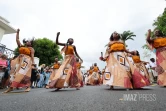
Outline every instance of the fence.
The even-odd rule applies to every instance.
[[[10,49],[6,48],[6,46],[0,43],[0,53],[3,54],[7,55],[8,57],[9,58],[10,58],[14,57],[14,51]]]

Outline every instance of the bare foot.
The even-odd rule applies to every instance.
[[[25,92],[29,92],[31,89],[29,86],[25,91]]]
[[[7,90],[4,92],[2,93],[7,93],[13,91],[13,88],[11,87],[9,87],[8,90]]]
[[[49,89],[49,86],[47,84],[46,89]]]

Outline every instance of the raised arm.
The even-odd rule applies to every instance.
[[[74,45],[74,50],[77,57],[83,62],[83,61],[78,54],[75,46]]]
[[[151,38],[151,29],[150,29],[148,30],[147,39],[146,39],[148,43],[152,43],[154,41],[152,40],[151,40],[150,36]]]
[[[20,29],[17,29],[16,40],[16,42],[18,46],[19,47],[23,46],[22,45],[19,39],[19,35]]]
[[[61,43],[59,42],[59,38],[60,32],[58,32],[57,34],[56,41],[57,46],[58,45],[65,46],[66,44],[65,43]]]
[[[36,64],[34,62],[34,54],[35,52],[33,48],[29,49],[31,50],[31,54],[32,64]]]

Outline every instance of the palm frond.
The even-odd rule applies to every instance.
[[[127,38],[126,41],[129,40],[135,40],[132,38]]]

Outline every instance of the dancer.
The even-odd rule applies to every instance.
[[[55,76],[56,72],[57,72],[61,64],[57,61],[59,61],[57,56],[56,58],[55,56],[55,59],[53,67],[52,72],[49,79],[48,83],[46,87],[46,89],[49,89],[49,85],[51,81],[52,81]]]
[[[26,40],[24,39],[23,41],[24,45],[22,45],[19,39],[19,34],[20,30],[18,29],[17,28],[16,41],[19,48],[19,54],[20,52],[19,56],[16,59],[16,64],[20,64],[19,65],[16,72],[15,77],[11,85],[8,89],[4,92],[7,93],[13,90],[13,88],[22,87],[26,87],[26,88],[25,92],[29,92],[30,90],[31,81],[30,83],[31,76],[31,72],[32,68],[31,68],[34,63],[34,52],[35,52],[32,46],[33,46],[33,43],[34,39],[33,39],[29,41],[30,40]]]
[[[89,70],[87,72],[87,78],[86,85],[93,85],[94,81],[92,77],[93,70],[93,66],[91,66]]]
[[[158,78],[157,83],[161,86],[162,86],[166,87],[166,71],[165,73],[166,67],[165,68],[166,64],[166,36],[165,38],[160,30],[155,30],[155,34],[154,32],[155,38],[151,38],[151,31],[149,28],[147,38],[147,42],[154,48],[156,49],[156,66],[157,64],[156,70],[158,74]]]
[[[100,57],[101,60],[106,61],[107,61],[107,64],[105,72],[104,79],[103,83],[106,85],[110,85],[110,88],[113,89],[113,86],[120,86],[129,89],[129,88],[133,88],[131,81],[132,73],[131,75],[130,69],[131,71],[128,59],[126,55],[126,53],[132,53],[125,49],[125,43],[121,40],[120,39],[120,35],[116,32],[115,32],[111,35],[110,39],[110,43],[109,41],[108,47],[105,54],[105,57]]]
[[[93,71],[92,76],[93,81],[93,85],[100,85],[100,74],[99,73],[100,71],[97,65],[97,63],[94,63]]]
[[[77,56],[82,62],[82,60],[79,56],[76,49],[76,46],[73,45],[74,40],[71,38],[70,37],[67,41],[67,43],[61,43],[59,42],[59,38],[60,32],[58,32],[57,35],[56,40],[56,44],[62,46],[64,46],[62,50],[62,53],[66,54],[65,55],[65,56],[64,60],[62,64],[55,75],[55,76],[51,82],[49,86],[51,88],[57,88],[58,91],[59,88],[68,87],[75,87],[77,89],[81,88],[80,87],[79,77],[77,75],[76,61],[76,57],[74,56]],[[66,69],[64,68],[68,68],[68,71],[66,76],[64,77],[66,78],[62,78],[63,76],[63,71]],[[56,87],[59,86],[61,87]]]
[[[134,63],[134,64],[129,65],[131,66],[132,74],[132,79],[133,87],[135,88],[139,88],[150,85],[150,80],[148,79],[150,79],[148,71],[145,66],[148,62],[141,61],[140,58],[139,52],[136,50],[137,51],[133,51],[131,56]]]

